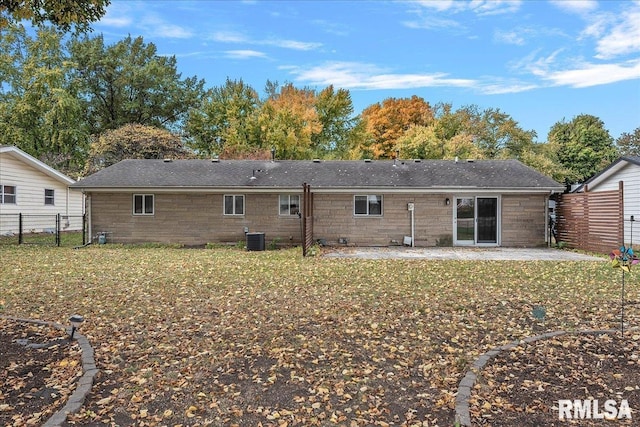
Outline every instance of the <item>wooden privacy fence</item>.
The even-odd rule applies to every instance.
[[[571,248],[597,252],[608,253],[622,244],[624,227],[623,192],[623,183],[620,181],[618,190],[564,194],[558,198],[556,206],[556,216],[557,238],[558,242],[563,242]]]
[[[303,185],[303,208],[302,212],[303,218],[303,256],[306,257],[309,249],[313,244],[313,195],[309,184],[305,183]]]

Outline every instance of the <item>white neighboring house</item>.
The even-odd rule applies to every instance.
[[[60,227],[61,231],[82,230],[83,196],[80,192],[70,190],[69,185],[74,184],[74,180],[49,166],[14,146],[0,146],[0,235],[9,235],[18,233],[19,229],[18,223],[19,214],[23,214],[23,232],[50,232],[55,230],[57,213],[61,216]]]
[[[625,156],[619,158],[603,170],[588,180],[575,191],[578,192],[587,191],[592,192],[614,190],[618,190],[620,181],[623,182],[624,235],[625,244],[633,243],[636,247],[640,242],[640,156]],[[632,215],[635,221],[631,221]]]

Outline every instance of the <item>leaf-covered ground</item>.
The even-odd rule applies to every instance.
[[[498,427],[525,427],[578,425],[582,427],[608,425],[623,426],[637,426],[640,415],[640,337],[637,332],[628,332],[623,336],[617,334],[590,335],[567,335],[543,341],[522,345],[498,355],[481,373],[472,394],[470,411],[474,425]],[[593,406],[598,401],[598,413],[609,416],[606,421],[600,418],[590,419],[573,410],[563,411],[563,420],[559,416],[559,400],[589,400]],[[614,402],[615,412],[605,406],[607,400]],[[623,407],[624,399],[631,411],[628,415]],[[588,414],[595,415],[591,409]]]
[[[75,388],[77,379],[82,374],[79,348],[75,343],[67,340],[64,333],[48,326],[20,323],[0,319],[0,425],[7,426],[16,425],[41,425],[63,406]]]
[[[82,412],[69,420],[74,425],[156,425],[285,426],[342,425],[347,426],[394,425],[453,426],[456,387],[469,364],[484,351],[519,338],[559,329],[610,328],[619,326],[620,302],[620,273],[604,262],[476,262],[413,260],[302,259],[299,249],[259,252],[226,249],[204,250],[102,246],[81,249],[22,247],[3,248],[0,266],[0,290],[5,306],[3,314],[62,322],[75,312],[86,316],[82,331],[94,346],[100,374]],[[638,272],[626,276],[627,299],[639,300]],[[639,325],[639,307],[629,306],[625,315],[630,326]],[[540,305],[546,308],[546,317],[541,321],[532,314]]]

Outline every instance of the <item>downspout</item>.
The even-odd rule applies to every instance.
[[[91,194],[87,194],[89,195],[86,195],[86,207],[87,223],[88,237],[89,237],[88,241],[90,244],[93,240],[92,223],[92,215],[91,202],[92,202],[91,198]]]
[[[545,195],[545,204],[544,208],[545,222],[544,232],[545,236],[545,240],[544,240],[548,248],[549,247],[551,246],[550,232],[551,234],[549,219],[549,203],[550,197],[553,193],[553,191],[551,191],[549,195]]]
[[[410,201],[407,205],[407,209],[408,209],[410,213],[411,231],[411,247],[415,247],[415,242],[414,244],[415,236],[415,222],[414,215],[415,203]]]
[[[411,213],[411,247],[415,247],[415,226],[414,211],[412,208]]]

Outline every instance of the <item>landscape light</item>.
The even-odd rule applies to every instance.
[[[75,332],[79,327],[82,322],[84,322],[84,320],[83,316],[77,314],[73,314],[69,319],[70,322],[72,327],[71,330],[70,339],[72,340],[74,337]]]

